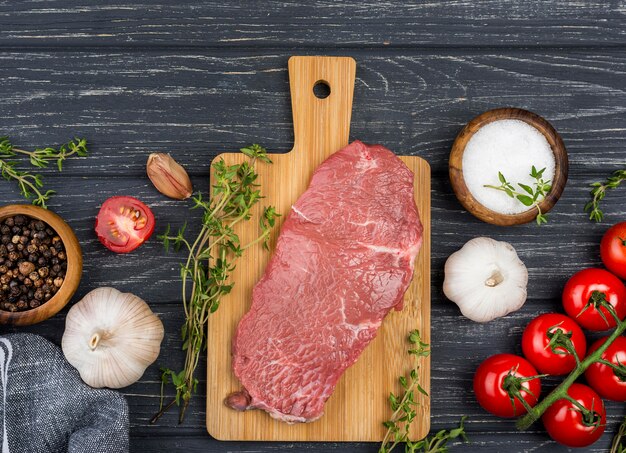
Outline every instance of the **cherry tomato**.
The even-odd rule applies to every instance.
[[[521,397],[531,407],[537,403],[541,389],[540,378],[532,378],[538,374],[534,367],[524,358],[510,354],[498,354],[490,357],[481,363],[475,374],[473,384],[475,394],[478,402],[485,410],[499,417],[514,417],[526,413],[526,409],[519,399]],[[515,396],[513,404],[510,394]],[[515,387],[519,388],[516,393]]]
[[[607,349],[602,355],[602,359],[612,363],[622,370],[616,370],[605,364],[596,362],[590,365],[585,373],[585,377],[590,385],[601,397],[612,400],[622,402],[626,401],[626,337],[620,335]],[[589,350],[589,354],[595,351],[609,338],[605,337],[593,343]]]
[[[611,304],[620,320],[626,316],[626,287],[616,276],[603,269],[590,268],[578,272],[572,276],[565,286],[562,297],[564,307],[567,314],[574,319],[584,328],[591,330],[607,330],[616,326],[616,321],[603,304]]]
[[[626,222],[622,222],[611,227],[603,236],[600,247],[601,257],[604,264],[610,271],[622,279],[626,279]]]
[[[564,337],[569,339],[580,360],[584,358],[586,350],[586,340],[582,329],[570,318],[564,315],[555,313],[549,313],[538,316],[527,325],[522,337],[522,348],[524,355],[535,367],[541,373],[556,375],[568,374],[576,367],[576,359],[562,346],[554,346],[554,352],[550,342]]]
[[[605,431],[606,415],[604,404],[599,395],[589,387],[574,382],[568,390],[568,395],[585,409],[588,415],[584,416],[581,410],[569,401],[564,399],[558,400],[547,409],[542,418],[545,427],[549,435],[556,441],[569,447],[584,447],[592,444],[598,440]]]
[[[127,253],[135,249],[145,242],[151,235],[155,226],[154,216],[150,209],[138,199],[128,196],[114,196],[105,201],[101,207],[96,219],[95,229],[101,243],[111,250],[117,253]]]

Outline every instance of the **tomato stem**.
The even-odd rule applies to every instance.
[[[583,308],[576,317],[577,318],[583,314],[589,307],[594,307],[597,311],[600,316],[604,321],[609,328],[610,325],[606,317],[601,308],[605,308],[606,311],[613,317],[617,324],[619,324],[621,320],[620,320],[612,306],[606,299],[606,294],[598,290],[594,290],[591,295],[588,301]]]
[[[609,367],[610,367],[615,375],[616,376],[622,381],[626,381],[626,365],[623,364],[619,362],[619,359],[617,365],[609,361],[604,359],[601,359],[597,362]]]
[[[506,377],[503,380],[502,387],[508,394],[515,413],[516,408],[515,403],[516,398],[524,407],[528,411],[532,409],[532,408],[522,395],[522,391],[532,396],[537,401],[538,395],[535,395],[528,387],[524,386],[524,383],[547,376],[545,375],[540,375],[522,378],[516,375],[517,368],[510,370]]]
[[[565,332],[560,326],[562,323],[556,325],[549,328],[546,333],[546,337],[550,340],[546,348],[547,350],[548,346],[554,354],[566,355],[568,354],[573,356],[577,365],[580,364],[580,359],[576,351],[571,338],[573,334],[571,331]]]
[[[519,430],[524,430],[529,428],[534,422],[538,420],[549,407],[558,400],[568,398],[568,389],[587,369],[590,365],[601,360],[603,354],[608,348],[626,329],[626,320],[619,321],[616,329],[601,346],[582,361],[578,363],[575,369],[569,374],[565,380],[534,407],[529,410],[527,414],[521,417],[517,420],[516,425]],[[609,311],[614,314],[613,306]]]
[[[593,410],[593,404],[595,400],[592,400],[592,408],[588,409],[582,404],[568,395],[566,395],[563,399],[569,401],[574,407],[574,409],[570,409],[579,412],[581,415],[582,423],[586,426],[590,427],[594,427],[594,431],[600,426],[601,422],[601,415],[597,411]]]

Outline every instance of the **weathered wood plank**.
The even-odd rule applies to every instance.
[[[503,228],[483,224],[461,209],[450,190],[445,174],[438,174],[433,179],[433,316],[432,421],[434,429],[452,426],[461,415],[469,415],[473,421],[472,436],[483,440],[472,446],[472,451],[501,451],[506,441],[541,449],[555,448],[537,428],[530,434],[515,434],[511,422],[490,417],[478,407],[471,392],[472,374],[482,359],[495,352],[520,352],[519,341],[523,327],[533,316],[546,311],[560,310],[559,298],[562,285],[573,272],[585,266],[598,265],[597,244],[606,224],[598,225],[588,222],[580,211],[587,197],[585,185],[594,179],[585,175],[574,175],[551,217],[550,223],[540,228],[532,224],[513,228]],[[193,400],[187,422],[181,427],[177,426],[175,413],[168,414],[157,427],[149,426],[148,421],[158,404],[159,381],[158,366],[180,367],[182,360],[178,330],[183,320],[181,306],[175,302],[178,295],[177,267],[181,257],[175,254],[165,255],[157,241],[151,241],[132,254],[122,257],[106,251],[93,236],[92,227],[98,204],[111,194],[135,194],[154,208],[161,229],[168,220],[179,226],[185,217],[189,219],[192,232],[197,213],[187,214],[186,203],[167,200],[152,189],[147,179],[107,177],[106,173],[95,178],[51,177],[48,182],[60,192],[51,205],[76,229],[85,253],[85,274],[76,300],[89,290],[102,285],[110,285],[139,294],[151,303],[154,310],[163,318],[167,332],[161,357],[140,382],[124,390],[131,404],[132,436],[147,436],[150,443],[155,432],[164,437],[157,439],[168,445],[167,436],[199,436],[186,443],[178,437],[175,445],[218,451],[223,447],[204,436],[204,378],[201,374],[200,394]],[[441,292],[443,265],[447,256],[476,234],[484,234],[513,243],[530,270],[530,299],[520,312],[488,324],[476,324],[462,317],[455,305],[445,300]],[[58,316],[40,325],[18,330],[40,333],[58,343],[62,335],[65,310]],[[626,217],[620,190],[606,198],[607,221],[615,221]],[[3,181],[0,185],[0,198],[5,202],[21,201],[9,183]],[[609,408],[609,426],[615,426],[622,414],[620,405],[611,404]],[[246,451],[259,447],[236,443],[232,448]],[[197,188],[206,183],[206,177],[198,176],[193,178]],[[370,451],[371,446],[355,445],[352,451]],[[326,448],[340,450],[344,444],[334,444]],[[301,448],[322,448],[316,445],[308,445]],[[602,445],[609,443],[606,435]],[[204,370],[204,361],[198,366]]]
[[[376,453],[379,445],[368,443],[336,443],[332,444],[324,443],[293,443],[289,444],[255,443],[213,443],[201,435],[181,437],[170,435],[166,436],[136,437],[131,440],[131,451],[176,451],[184,447],[185,452],[192,453],[218,453],[227,452],[256,453],[263,451],[322,453],[322,452],[361,453]],[[573,451],[556,444],[539,431],[521,436],[512,431],[499,432],[495,431],[473,431],[470,421],[468,428],[469,444],[453,444],[450,451],[457,452],[462,451],[488,453],[515,452],[563,453]],[[610,438],[606,435],[595,444],[584,451],[592,453],[606,453],[610,445]],[[614,423],[613,429],[617,428]]]
[[[176,300],[179,294],[178,267],[183,258],[183,253],[166,253],[156,237],[170,223],[175,230],[188,220],[189,235],[196,231],[200,212],[187,210],[193,203],[170,200],[156,192],[146,176],[118,178],[107,173],[86,178],[49,175],[46,183],[59,193],[50,201],[50,207],[64,217],[76,231],[84,253],[84,273],[78,296],[99,285],[113,285],[122,290],[134,291],[154,304]],[[528,294],[533,298],[558,298],[562,286],[570,275],[580,268],[599,265],[598,244],[603,233],[610,223],[626,219],[626,206],[623,202],[625,187],[611,192],[603,203],[607,219],[602,225],[588,221],[582,209],[588,198],[588,183],[598,180],[598,176],[572,175],[562,197],[549,217],[549,223],[539,228],[534,223],[508,228],[492,226],[481,222],[463,210],[453,194],[446,174],[435,174],[432,183],[432,273],[432,294],[435,301],[442,298],[443,266],[446,258],[468,240],[477,235],[485,235],[512,243],[529,269],[531,285]],[[157,219],[156,233],[151,240],[134,252],[123,256],[108,251],[98,241],[93,230],[94,220],[101,202],[113,195],[134,195],[152,207]],[[4,203],[23,203],[13,184],[0,179],[0,200]],[[196,176],[192,178],[197,190],[207,191],[208,177]]]
[[[74,134],[87,136],[93,142],[91,158],[69,163],[62,178],[45,171],[50,186],[60,192],[50,205],[73,225],[85,250],[85,275],[76,300],[97,286],[110,285],[142,295],[165,322],[166,334],[161,357],[138,383],[124,390],[131,407],[132,451],[376,451],[375,444],[259,444],[214,442],[205,432],[204,375],[185,424],[178,427],[175,413],[167,414],[156,427],[147,422],[158,406],[159,366],[181,367],[179,328],[184,317],[177,301],[179,254],[165,254],[156,239],[123,258],[108,252],[96,240],[92,230],[99,203],[113,194],[132,194],[151,204],[159,221],[157,232],[169,222],[178,227],[188,218],[193,232],[198,213],[186,211],[187,204],[163,199],[142,174],[148,152],[170,151],[189,168],[197,188],[206,190],[209,161],[217,154],[251,142],[261,142],[273,150],[290,150],[293,139],[286,69],[287,56],[296,53],[352,54],[358,61],[352,136],[385,144],[400,154],[420,154],[433,166],[433,315],[432,430],[453,426],[461,415],[470,415],[468,430],[473,443],[467,451],[567,451],[550,441],[539,425],[528,433],[516,433],[511,421],[497,419],[480,410],[471,393],[472,374],[482,359],[494,352],[520,352],[519,342],[524,325],[536,314],[560,309],[560,291],[567,278],[578,269],[598,264],[597,243],[608,224],[626,219],[622,188],[606,199],[607,222],[599,226],[588,222],[580,211],[587,199],[587,184],[626,164],[625,92],[624,5],[620,2],[519,2],[492,0],[409,4],[370,2],[285,2],[263,6],[232,2],[165,5],[149,2],[134,4],[119,0],[99,5],[81,1],[0,2],[0,78],[0,123],[23,146],[57,143]],[[547,117],[562,134],[570,152],[572,177],[547,226],[503,228],[483,224],[462,210],[451,191],[446,176],[447,155],[454,136],[469,118],[487,109],[506,105],[525,107]],[[529,301],[519,312],[485,325],[467,321],[441,291],[445,258],[478,233],[513,243],[530,270]],[[51,320],[25,329],[0,327],[0,331],[31,331],[60,343],[66,310]],[[21,202],[12,185],[0,180],[0,203]],[[612,433],[623,415],[623,405],[610,403],[608,430]],[[588,451],[607,451],[610,433]]]
[[[539,425],[524,433],[516,432],[512,421],[495,418],[485,413],[475,401],[471,389],[474,370],[482,360],[491,354],[499,352],[521,353],[519,345],[523,327],[536,314],[558,308],[554,300],[530,300],[519,312],[488,324],[478,324],[461,317],[451,304],[433,299],[433,315],[432,420],[433,430],[452,427],[462,415],[469,415],[468,432],[472,442],[470,451],[499,452],[507,443],[514,443],[518,452],[533,448],[546,452],[549,447],[560,453],[568,450],[549,442]],[[200,381],[198,395],[193,399],[185,423],[178,426],[176,411],[166,414],[156,426],[150,425],[149,420],[158,407],[159,378],[158,366],[181,366],[182,354],[179,349],[178,328],[183,318],[182,311],[176,302],[152,305],[164,322],[166,333],[160,358],[146,373],[139,382],[123,390],[131,406],[132,451],[165,451],[176,446],[207,451],[247,451],[300,449],[304,451],[376,451],[374,444],[319,444],[281,443],[275,444],[216,442],[205,433],[205,375],[200,371]],[[0,334],[9,331],[32,332],[41,334],[59,345],[65,320],[63,313],[39,325],[24,328],[0,329]],[[608,403],[608,428],[613,431],[623,416],[623,406],[617,403]],[[608,434],[589,451],[605,451],[611,435]],[[556,384],[556,380],[549,380],[545,389]],[[202,358],[198,369],[205,369],[205,362]]]
[[[534,1],[499,0],[424,2],[297,0],[274,2],[253,1],[249,2],[196,2],[189,0],[176,2],[115,0],[97,4],[89,1],[50,0],[43,3],[37,0],[11,1],[0,2],[0,45],[45,45],[49,46],[88,45],[152,46],[157,45],[240,47],[296,46],[300,47],[383,46],[461,46],[492,45],[505,46],[552,45],[611,45],[625,43],[624,4],[618,1]]]
[[[142,174],[148,152],[171,151],[193,174],[206,174],[212,156],[256,141],[278,152],[292,149],[293,137],[286,64],[289,53],[254,55],[244,52],[230,56],[209,52],[172,53],[135,51],[131,52],[88,52],[0,53],[0,111],[1,133],[8,133],[22,146],[39,146],[62,142],[77,134],[90,139],[92,154],[88,159],[70,162],[65,167],[66,174],[87,176],[106,171],[108,175]],[[607,172],[625,165],[626,129],[623,122],[626,117],[626,51],[578,52],[563,53],[527,51],[462,53],[439,50],[437,54],[408,49],[374,56],[368,51],[351,52],[357,59],[357,79],[351,135],[366,141],[383,143],[400,154],[419,154],[430,162],[435,173],[446,171],[448,153],[454,137],[466,122],[482,111],[499,106],[520,106],[546,116],[561,133],[570,152],[572,172]]]

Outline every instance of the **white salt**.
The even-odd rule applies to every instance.
[[[552,181],[555,173],[555,158],[551,148],[544,135],[534,127],[521,120],[496,120],[482,127],[470,138],[465,148],[462,162],[463,176],[467,187],[473,196],[480,204],[494,211],[505,214],[514,214],[527,211],[529,208],[516,199],[510,197],[504,192],[484,187],[484,185],[501,186],[497,172],[501,172],[517,191],[524,192],[517,184],[522,183],[534,188],[535,179],[530,176],[532,165],[539,171],[544,168],[543,181]]]

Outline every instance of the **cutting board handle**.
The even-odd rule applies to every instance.
[[[316,161],[315,166],[319,165],[328,155],[346,146],[349,140],[349,136],[356,68],[356,62],[352,57],[292,56],[288,64],[295,138],[293,152],[300,157]],[[325,98],[318,98],[314,92],[315,84],[327,84],[331,93]]]

